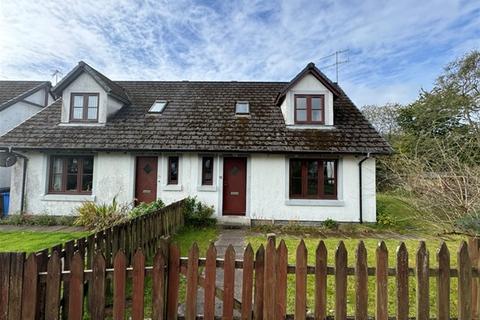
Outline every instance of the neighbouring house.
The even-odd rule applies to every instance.
[[[51,86],[50,82],[40,81],[6,81],[0,81],[0,136],[9,131],[33,115],[37,113],[46,106],[53,102],[53,97],[50,91]],[[8,189],[10,185],[11,168],[6,168],[0,167],[0,190]]]
[[[148,202],[161,199],[168,204],[191,195],[213,206],[219,219],[247,222],[252,220],[287,221],[319,221],[327,219],[355,222],[376,220],[375,157],[391,153],[391,147],[373,128],[339,86],[328,79],[313,63],[308,64],[291,82],[140,81],[112,81],[84,62],[80,63],[51,90],[58,99],[46,108],[0,138],[0,148],[10,148],[26,156],[28,163],[25,182],[22,170],[24,160],[20,159],[13,168],[10,212],[17,212],[21,209],[22,184],[25,183],[24,210],[29,213],[70,214],[84,201],[109,202],[114,198],[123,203]]]

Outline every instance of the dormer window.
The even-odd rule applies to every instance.
[[[325,99],[324,95],[295,95],[295,124],[324,124],[325,112]]]
[[[162,113],[164,109],[168,103],[168,101],[166,100],[156,100],[153,104],[149,110],[149,113]]]
[[[239,115],[248,115],[249,113],[249,102],[247,101],[237,101],[235,107],[235,113]]]
[[[98,122],[99,93],[72,93],[71,98],[70,122]]]

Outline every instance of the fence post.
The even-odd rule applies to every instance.
[[[276,304],[275,300],[276,294],[276,257],[275,238],[275,234],[269,234],[268,237],[265,254],[265,266],[264,289],[264,305],[263,310],[264,316],[262,317],[266,320],[270,320],[274,319],[275,315],[275,310]]]
[[[408,257],[408,253],[405,245],[402,241],[397,249],[396,277],[396,314],[398,320],[408,320],[409,316],[409,274]]]
[[[479,260],[479,239],[476,237],[468,237],[468,250],[471,261],[471,265],[477,267]],[[478,312],[478,308],[477,301],[480,297],[478,297],[478,290],[480,289],[479,285],[479,281],[478,277],[474,277],[476,278],[472,278],[472,294],[471,292],[472,298],[472,317],[477,319],[479,315]]]
[[[295,293],[296,297],[295,304],[295,319],[306,319],[306,307],[307,309],[306,300],[307,272],[307,250],[303,238],[297,248],[296,256],[295,285],[296,290]]]
[[[24,278],[23,282],[25,285],[23,287],[22,299],[23,303],[21,312],[22,320],[35,320],[36,314],[37,300],[38,276],[38,272],[36,254],[30,254],[25,263],[24,272]]]
[[[444,241],[442,243],[437,253],[438,270],[437,285],[437,312],[438,320],[446,320],[450,319],[450,256],[448,248]]]
[[[458,252],[458,317],[459,320],[468,320],[472,319],[472,267],[470,258],[468,252],[468,247],[466,242],[462,242]]]
[[[429,255],[424,241],[421,241],[416,257],[416,264],[417,286],[416,294],[417,306],[417,320],[429,320]]]
[[[368,316],[368,273],[367,256],[367,252],[363,241],[360,241],[357,247],[356,254],[355,274],[356,280],[356,284],[355,289],[356,293],[356,297],[355,320],[367,320]]]
[[[347,291],[347,252],[343,241],[340,241],[337,249],[335,255],[335,319],[346,319],[347,315],[346,313]]]
[[[252,305],[253,283],[254,254],[253,250],[250,244],[248,244],[244,252],[243,261],[243,268],[242,291],[242,303],[241,318],[244,320],[252,320]]]
[[[376,258],[377,262],[376,267],[376,320],[388,320],[388,251],[384,241],[381,241],[378,246],[376,252]]]
[[[288,256],[288,251],[284,240],[282,239],[277,249],[277,257],[276,261],[277,265],[276,272],[276,306],[275,308],[276,312],[276,319],[284,319],[286,314],[287,300],[287,290]]]
[[[254,319],[259,320],[263,319],[263,307],[264,285],[264,267],[265,251],[262,243],[256,253],[255,260],[255,281],[254,304]]]
[[[211,242],[208,249],[206,254],[205,277],[204,300],[204,316],[206,320],[213,320],[215,316],[215,298],[216,276],[216,264],[217,252],[213,242]]]
[[[321,240],[316,248],[315,269],[315,319],[320,319],[322,320],[326,318],[327,309],[327,255],[328,255],[326,247],[323,240]]]

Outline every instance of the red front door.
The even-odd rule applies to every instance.
[[[246,209],[246,158],[224,158],[223,188],[223,215],[245,215]]]
[[[152,202],[156,200],[157,188],[157,171],[158,157],[137,157],[136,174],[136,184],[135,193],[136,203],[140,203],[143,202],[148,203]]]

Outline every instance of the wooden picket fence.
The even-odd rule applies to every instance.
[[[261,245],[255,253],[249,244],[243,253],[243,258],[237,261],[234,247],[228,246],[224,257],[218,259],[216,247],[211,243],[204,258],[200,258],[200,253],[196,243],[191,247],[187,257],[181,257],[179,246],[161,238],[153,259],[148,259],[140,247],[132,257],[132,265],[128,266],[128,255],[121,249],[115,254],[112,267],[108,267],[103,253],[99,251],[94,255],[91,268],[86,268],[83,254],[78,251],[74,253],[69,270],[62,270],[62,260],[57,250],[48,258],[47,271],[40,271],[38,257],[32,253],[24,263],[22,285],[10,277],[10,288],[19,292],[22,304],[10,306],[16,313],[9,313],[8,318],[1,315],[0,319],[38,319],[39,309],[43,307],[46,319],[123,319],[127,317],[136,320],[147,318],[156,319],[332,319],[410,319],[410,307],[416,312],[415,319],[426,320],[431,318],[430,293],[430,283],[436,282],[436,307],[435,314],[437,319],[471,319],[475,316],[479,297],[477,283],[479,276],[477,263],[472,263],[472,252],[478,252],[478,243],[472,240],[473,248],[462,242],[457,254],[457,268],[451,268],[449,249],[442,243],[437,253],[437,266],[432,268],[429,264],[429,253],[424,242],[419,242],[414,269],[409,265],[407,248],[402,242],[397,249],[395,266],[388,266],[388,251],[384,242],[380,242],[376,250],[376,266],[368,266],[365,244],[360,241],[357,248],[353,266],[348,266],[347,249],[341,240],[334,254],[334,265],[327,265],[328,253],[324,242],[320,241],[314,253],[314,264],[309,266],[307,248],[302,240],[295,251],[295,264],[288,264],[288,250],[283,240],[276,247],[275,238],[270,237],[265,247]],[[294,277],[294,314],[287,314],[287,289],[289,277]],[[327,313],[327,283],[329,276],[334,282],[334,314]],[[368,281],[373,278],[375,282],[375,313],[370,315],[368,309]],[[452,304],[451,287],[452,277],[457,279],[458,313],[452,316],[450,308]],[[314,278],[314,305],[307,306],[307,277]],[[355,301],[347,301],[347,281],[355,281]],[[395,297],[395,314],[389,313],[388,302],[391,295]],[[414,306],[409,305],[409,295],[413,289],[416,293],[416,302]],[[388,278],[395,278],[395,291],[390,293],[388,286]],[[241,297],[235,294],[235,282],[241,280]],[[355,304],[354,314],[347,315],[347,303]],[[222,303],[221,314],[216,314],[216,299]],[[67,290],[69,294],[69,301],[62,304],[62,295]],[[84,291],[91,286],[91,299],[85,299]],[[219,272],[224,273],[221,286],[216,282]],[[43,284],[46,288],[45,294],[39,294]],[[200,314],[196,307],[200,304],[204,311]],[[24,262],[19,260],[11,260],[12,265]],[[235,273],[242,270],[242,277],[235,277]],[[185,299],[180,300],[181,292],[185,292]],[[414,288],[409,284],[413,278]]]
[[[73,240],[32,254],[26,259],[26,253],[0,253],[0,319],[19,319],[24,307],[35,301],[35,315],[29,314],[37,319],[54,319],[49,316],[54,312],[46,307],[56,303],[61,303],[63,312],[62,318],[66,319],[67,306],[69,305],[70,293],[68,276],[73,267],[74,255],[77,261],[82,261],[81,271],[94,269],[96,255],[102,255],[105,268],[112,268],[116,253],[120,251],[125,257],[127,266],[131,265],[135,251],[140,249],[149,257],[153,256],[159,246],[162,239],[175,233],[184,223],[183,205],[185,201],[178,201],[150,214],[137,217],[126,222],[79,239]],[[85,288],[81,294],[88,297],[88,303],[96,306],[95,297],[96,288],[92,279],[87,276]],[[62,280],[61,298],[57,297],[57,292],[46,284],[51,282],[55,286],[59,285]],[[34,292],[29,292],[36,280],[40,280]],[[109,279],[104,285],[109,289],[110,283]],[[54,276],[59,274],[63,275],[59,280]],[[74,296],[78,297],[79,292],[74,292]]]

